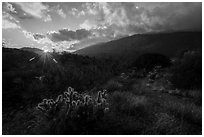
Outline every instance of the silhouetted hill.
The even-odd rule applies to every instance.
[[[42,50],[37,48],[24,47],[22,48],[21,49],[21,50],[28,51],[36,53],[42,52]]]
[[[79,50],[75,52],[76,54],[92,56],[99,57],[119,57],[127,60],[128,59],[135,58],[142,54],[147,53],[159,53],[171,57],[175,56],[179,51],[186,49],[190,50],[195,49],[201,49],[202,47],[202,32],[170,32],[172,33],[168,33],[146,34],[138,34],[131,36],[112,41],[105,43],[95,45]]]
[[[2,94],[4,97],[3,101],[4,107],[4,111],[11,107],[18,108],[21,104],[36,103],[47,95],[52,96],[58,94],[58,92],[65,90],[67,87],[67,85],[71,85],[76,89],[80,91],[89,90],[98,85],[100,85],[106,81],[113,76],[116,71],[115,62],[111,62],[111,60],[99,59],[82,56],[69,53],[65,52],[61,53],[42,52],[39,54],[32,52],[19,49],[7,48],[2,48]]]

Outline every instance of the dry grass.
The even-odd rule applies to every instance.
[[[189,97],[198,98],[202,97],[202,91],[200,90],[188,90],[184,92],[187,92],[187,94]]]
[[[173,116],[166,113],[159,113],[157,114],[156,115],[156,119],[157,119],[153,126],[148,129],[145,134],[150,134],[165,135],[179,134],[178,129],[179,131],[180,126],[179,128],[178,123],[175,117],[173,117]]]
[[[117,112],[129,115],[138,115],[144,113],[145,113],[145,111],[147,104],[147,98],[144,96],[137,96],[130,92],[119,92],[118,91],[114,92],[111,96],[111,102],[112,106],[111,110],[112,109],[116,112]]]
[[[202,125],[202,107],[200,106],[195,105],[194,103],[176,102],[172,100],[173,101],[168,101],[165,105],[165,106],[169,112],[181,120],[181,122],[185,121],[189,121],[188,122],[193,124]]]
[[[109,91],[115,91],[121,89],[123,86],[121,83],[115,80],[112,80],[108,81],[108,82],[105,86],[104,88],[108,90]]]

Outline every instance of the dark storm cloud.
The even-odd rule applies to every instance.
[[[50,39],[54,42],[65,41],[80,40],[87,38],[90,36],[92,36],[91,32],[85,29],[79,29],[75,31],[74,31],[67,29],[62,29],[57,32],[53,31],[55,32],[48,32],[47,34]]]

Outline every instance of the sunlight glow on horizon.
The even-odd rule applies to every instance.
[[[46,53],[48,52],[48,49],[44,49],[43,52]]]

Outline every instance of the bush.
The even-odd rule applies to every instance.
[[[144,68],[149,71],[153,69],[155,66],[159,66],[166,67],[170,66],[171,62],[170,64],[170,59],[166,56],[161,54],[155,53],[148,53],[144,54],[138,57],[134,63],[133,62],[133,66],[138,68],[139,69],[144,69]]]
[[[172,76],[171,76],[170,80],[175,87],[183,89],[201,89],[202,87],[202,53],[199,51],[188,51],[187,53],[186,51],[182,58],[178,59],[177,60],[174,65],[171,69]]]

